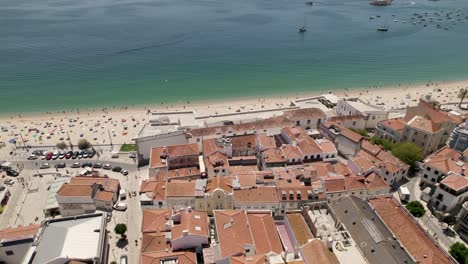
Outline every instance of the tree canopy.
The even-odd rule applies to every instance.
[[[123,238],[127,230],[127,226],[125,224],[119,223],[121,224],[117,224],[114,229],[115,233],[121,235]]]
[[[425,215],[425,209],[423,205],[418,201],[412,201],[406,205],[406,207],[413,216],[419,218]]]
[[[401,142],[403,143],[399,143],[395,144],[391,150],[392,154],[404,162],[410,165],[413,170],[414,170],[416,166],[416,162],[421,160],[423,157],[422,153],[422,149],[420,147],[413,143],[405,142]]]
[[[84,139],[80,139],[78,142],[78,148],[82,150],[90,148],[91,144],[88,140]]]
[[[57,148],[62,150],[67,148],[67,146],[65,142],[63,141],[59,142],[56,144],[56,146]]]
[[[464,244],[459,242],[455,242],[450,248],[449,252],[460,264],[464,264],[468,263],[468,250]]]

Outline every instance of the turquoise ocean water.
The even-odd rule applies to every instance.
[[[431,1],[427,0],[395,0],[393,5],[385,7],[370,6],[366,0],[315,0],[313,6],[306,6],[303,0],[14,0],[1,0],[0,5],[0,81],[1,113],[42,111],[138,104],[156,104],[162,102],[179,102],[220,98],[274,95],[284,93],[307,92],[338,88],[366,87],[370,85],[424,82],[428,80],[447,80],[468,79],[468,5],[468,0]],[[415,12],[428,14],[425,18],[434,17],[437,21],[412,24]],[[388,23],[389,33],[377,32],[375,28]],[[301,36],[297,30],[305,22],[308,31]],[[450,19],[446,19],[446,12],[453,12]],[[440,11],[442,20],[433,14]],[[371,20],[372,14],[382,17]]]

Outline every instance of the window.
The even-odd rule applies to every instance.
[[[300,121],[297,121],[296,124],[298,127],[300,125]]]
[[[353,121],[353,126],[357,125],[356,124],[356,121]]]
[[[375,120],[377,118],[374,116],[373,115],[372,120]]]
[[[414,135],[418,135],[418,134],[417,130],[414,134]]]
[[[200,138],[196,138],[198,139],[195,141],[200,142]]]
[[[311,122],[311,120],[307,120],[307,124],[310,124]]]
[[[14,255],[14,252],[10,250],[9,250],[5,252],[7,256],[11,256]]]
[[[318,119],[318,123],[321,123],[321,119]]]
[[[426,174],[425,173],[423,177],[425,178],[428,178],[428,175]]]
[[[439,171],[435,170],[434,173],[436,175],[440,174],[439,173]]]
[[[430,181],[435,182],[435,179],[433,178],[430,179],[432,180]]]
[[[428,170],[426,171],[431,171],[431,168],[429,167],[425,168]]]

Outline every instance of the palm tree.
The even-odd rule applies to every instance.
[[[464,99],[468,96],[468,88],[465,89],[463,88],[459,90],[458,97],[459,98],[461,99],[459,104],[458,107],[461,108],[461,104],[462,104]]]

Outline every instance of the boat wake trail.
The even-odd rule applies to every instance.
[[[175,45],[183,42],[186,41],[191,38],[187,35],[182,35],[177,38],[172,40],[161,42],[139,47],[128,49],[116,51],[106,55],[119,55],[123,54],[130,53],[138,52],[143,50],[150,49],[167,46]]]

